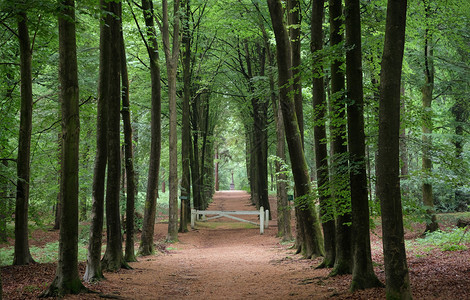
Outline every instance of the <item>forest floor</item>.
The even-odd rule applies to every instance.
[[[132,270],[121,270],[115,273],[105,273],[106,280],[86,286],[99,294],[84,294],[64,297],[67,299],[97,299],[101,298],[128,299],[329,299],[384,299],[385,295],[383,288],[370,289],[353,293],[348,292],[351,275],[328,277],[329,269],[315,269],[322,259],[304,260],[290,248],[293,244],[281,244],[277,237],[275,200],[270,200],[273,219],[263,235],[260,235],[258,227],[222,218],[203,223],[198,221],[196,229],[179,235],[179,242],[172,244],[164,244],[167,225],[162,223],[156,224],[156,232],[157,248],[161,250],[156,256],[139,257],[139,261],[131,264]],[[407,254],[414,299],[470,299],[470,250],[450,251],[444,252],[434,247],[408,247]],[[10,266],[2,267],[2,272],[4,299],[35,299],[53,279],[55,272],[55,263],[24,266]],[[250,203],[249,195],[239,191],[216,192],[209,210],[256,210]],[[375,228],[371,238],[372,254],[376,273],[381,281],[385,281],[380,225]],[[31,245],[36,245],[57,239],[57,232],[40,231],[32,233]],[[421,225],[415,225],[406,232],[406,239],[413,240],[421,234],[423,229]],[[244,218],[256,221],[256,216],[241,216]],[[85,263],[80,263],[80,273],[84,273]]]

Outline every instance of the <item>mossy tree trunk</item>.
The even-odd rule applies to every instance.
[[[304,154],[300,132],[296,114],[294,108],[295,106],[291,88],[289,83],[292,81],[292,64],[289,37],[283,19],[283,14],[282,3],[278,0],[268,0],[268,4],[276,40],[277,58],[279,79],[278,83],[280,92],[280,101],[284,119],[284,124],[294,180],[297,197],[296,202],[296,206],[298,210],[298,222],[303,234],[301,247],[303,256],[310,258],[314,256],[324,255],[323,240],[318,219],[316,210],[312,200],[310,182],[310,178]]]
[[[399,145],[400,129],[400,94],[401,75],[405,38],[407,0],[388,0],[384,48],[381,66],[379,114],[378,164],[377,185],[381,208],[386,285],[386,293],[387,299],[412,299],[405,249],[400,182],[400,149]]]
[[[88,290],[82,285],[78,271],[78,250],[79,178],[78,174],[79,168],[79,139],[80,135],[79,102],[78,69],[76,51],[75,18],[74,0],[69,0],[61,1],[61,11],[59,17],[59,65],[60,99],[62,111],[62,177],[61,186],[62,194],[59,246],[59,258],[55,277],[49,288],[44,292],[43,296],[62,296],[66,294],[76,294]]]
[[[314,113],[314,133],[317,186],[320,204],[320,213],[324,237],[325,257],[320,267],[333,267],[335,260],[335,216],[334,207],[332,203],[329,181],[327,144],[326,133],[326,112],[327,108],[324,79],[323,61],[316,63],[313,72],[313,86],[312,93]],[[323,49],[323,28],[322,28],[324,16],[324,0],[313,1],[312,7],[311,20],[311,51],[314,57]]]
[[[346,62],[347,96],[348,100],[347,113],[350,179],[351,194],[353,250],[353,264],[351,290],[360,289],[383,286],[374,273],[372,264],[369,229],[370,231],[368,196],[366,171],[365,154],[364,111],[361,51],[361,28],[359,0],[345,0],[346,50]]]
[[[26,12],[23,11],[18,14],[18,34],[20,49],[21,97],[20,120],[20,126],[18,144],[17,171],[16,199],[15,214],[15,240],[13,265],[24,265],[35,262],[30,253],[28,237],[28,213],[29,201],[30,179],[30,153],[32,125],[32,110],[33,104],[31,64],[32,58],[32,52],[28,28],[28,20]]]
[[[158,195],[159,174],[161,153],[161,84],[158,46],[156,29],[154,22],[155,14],[154,16],[153,2],[148,0],[142,0],[142,10],[146,26],[146,37],[142,34],[142,38],[146,45],[147,51],[149,58],[151,85],[151,126],[150,157],[144,215],[142,232],[139,250],[139,255],[150,255],[154,253],[154,244],[153,240],[156,210],[156,206]]]
[[[336,228],[335,232],[336,240],[336,244],[335,263],[330,275],[350,274],[352,271],[352,259],[351,213],[349,183],[347,153],[347,140],[346,125],[347,121],[345,99],[345,86],[344,73],[341,68],[343,63],[342,59],[336,59],[331,64],[331,87],[330,110],[331,160],[331,183],[332,195],[335,200],[336,218]],[[343,24],[342,4],[342,0],[329,0],[330,43],[330,47],[340,47],[343,42],[343,32],[342,28]]]

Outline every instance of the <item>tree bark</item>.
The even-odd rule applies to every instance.
[[[400,94],[401,73],[405,40],[405,33],[407,0],[388,0],[384,48],[381,67],[379,112],[378,169],[377,180],[378,194],[381,205],[384,257],[386,281],[386,293],[387,299],[412,299],[405,249],[400,184],[399,142],[400,130]]]
[[[181,199],[180,222],[179,232],[188,232],[188,217],[190,221],[190,195],[191,197],[190,188],[191,181],[190,166],[191,130],[190,123],[190,108],[191,86],[191,37],[189,25],[190,17],[190,5],[189,0],[185,0],[183,4],[184,15],[182,43],[184,48],[182,52],[183,56],[182,60],[183,64],[183,101],[182,112],[181,147],[182,176],[181,183]]]
[[[336,228],[335,232],[336,240],[336,244],[335,263],[330,275],[350,274],[352,271],[352,258],[351,213],[349,185],[347,151],[347,134],[346,123],[347,121],[345,99],[345,87],[344,74],[341,68],[344,61],[337,59],[331,63],[331,80],[330,121],[331,147],[331,183],[332,195],[335,199],[336,219]],[[342,0],[329,0],[330,43],[330,47],[339,47],[343,41],[342,25],[343,27]]]
[[[120,48],[121,74],[122,90],[121,94],[122,104],[122,108],[121,113],[123,122],[124,134],[125,169],[126,189],[126,232],[125,253],[124,260],[127,262],[133,262],[137,261],[134,246],[134,224],[135,204],[136,188],[134,164],[133,137],[130,112],[129,87],[126,53],[122,25],[122,19],[120,19]],[[119,4],[120,13],[122,16],[122,3]]]
[[[287,175],[283,166],[286,162],[285,135],[282,112],[280,106],[279,98],[276,92],[275,87],[274,75],[270,68],[268,71],[269,84],[271,104],[272,106],[276,129],[276,153],[277,159],[275,162],[276,182],[277,212],[278,236],[282,238],[283,241],[289,241],[293,239],[291,228],[291,207],[288,199],[287,184]],[[266,50],[267,60],[269,67],[274,67],[275,64],[273,55],[269,43],[267,34],[264,27],[262,27],[263,36]]]
[[[383,286],[374,273],[372,264],[369,231],[370,227],[366,170],[365,157],[365,141],[363,107],[363,92],[361,50],[361,28],[359,0],[346,0],[345,20],[346,30],[346,63],[347,95],[349,103],[347,107],[348,129],[348,139],[349,151],[351,196],[353,244],[353,276],[351,286],[352,291],[359,289],[381,286]]]
[[[304,129],[303,106],[302,88],[301,79],[301,11],[300,0],[288,0],[287,2],[289,31],[291,45],[292,65],[292,76],[293,80],[292,87],[294,94],[295,112],[296,110],[297,119],[302,140],[304,144]]]
[[[284,119],[284,124],[290,156],[291,163],[297,197],[298,219],[299,225],[303,233],[302,244],[301,246],[303,255],[308,258],[315,256],[324,254],[323,243],[320,226],[315,207],[312,200],[310,182],[310,178],[304,154],[300,132],[296,114],[294,111],[294,103],[289,82],[292,80],[290,44],[286,27],[283,22],[283,16],[282,5],[279,0],[268,0],[268,4],[276,40],[277,58],[279,79],[278,83],[280,92],[280,97],[281,107]]]
[[[156,203],[158,195],[158,187],[160,163],[161,151],[161,85],[159,57],[157,38],[154,21],[153,2],[148,0],[142,0],[142,11],[144,16],[148,43],[146,41],[147,51],[149,56],[151,77],[151,135],[150,158],[150,162],[148,174],[147,189],[143,225],[141,239],[139,250],[140,255],[151,255],[154,251],[153,239],[154,231],[156,208]]]
[[[108,271],[116,271],[123,267],[127,267],[123,257],[119,202],[120,198],[121,158],[120,135],[120,111],[121,89],[120,85],[121,75],[120,57],[121,47],[111,47],[110,53],[109,76],[108,89],[109,93],[108,112],[107,140],[108,144],[108,160],[106,190],[106,209],[107,241],[106,250],[101,262],[103,270]],[[108,15],[109,21],[110,37],[111,43],[120,43],[120,37],[119,10],[118,3],[112,2],[108,2],[110,15]]]
[[[455,149],[455,158],[459,163],[464,159],[463,155],[463,151],[466,140],[464,137],[465,124],[468,120],[470,114],[466,100],[460,99],[455,99],[455,102],[451,109],[452,115],[454,116],[455,128],[455,134],[453,142]],[[456,211],[466,211],[467,207],[464,191],[462,191],[463,185],[460,180],[456,185],[454,194],[457,207]]]
[[[79,203],[78,199],[79,191],[79,141],[80,133],[78,72],[76,50],[75,19],[74,0],[69,0],[61,1],[62,8],[59,17],[59,63],[60,97],[62,112],[62,137],[63,141],[62,172],[61,192],[62,196],[60,233],[59,240],[59,258],[55,277],[51,285],[42,296],[62,296],[66,294],[77,294],[87,290],[81,283],[78,271],[78,223]]]
[[[433,58],[433,43],[432,34],[428,24],[426,24],[425,33],[424,57],[425,69],[425,83],[422,87],[422,104],[424,112],[423,111],[422,140],[423,144],[422,165],[423,178],[422,191],[423,203],[426,209],[426,225],[425,232],[432,232],[438,230],[439,228],[434,208],[433,190],[432,183],[432,162],[431,158],[432,138],[432,102],[434,82],[434,68],[432,60]],[[428,1],[424,1],[425,5],[425,11],[426,19],[430,18],[430,9]]]
[[[104,211],[105,179],[106,174],[107,158],[107,108],[109,100],[108,85],[109,78],[110,38],[110,33],[108,24],[103,23],[108,20],[104,11],[108,10],[105,0],[101,0],[99,5],[102,12],[100,30],[100,58],[97,107],[97,117],[96,152],[93,179],[92,188],[92,200],[91,223],[87,257],[87,263],[83,281],[91,282],[103,279],[104,278],[101,266],[101,258],[102,238]]]
[[[168,82],[169,110],[169,197],[169,217],[167,241],[178,242],[178,184],[177,161],[177,120],[176,97],[176,80],[180,44],[179,35],[179,11],[180,7],[179,0],[174,1],[173,20],[173,27],[172,44],[170,47],[170,37],[168,5],[167,0],[162,0],[163,19],[162,36],[166,62]]]
[[[319,267],[333,267],[335,260],[335,217],[334,206],[330,204],[332,202],[329,185],[328,162],[326,131],[326,107],[327,109],[323,72],[323,62],[316,62],[317,67],[313,68],[313,87],[312,92],[314,115],[314,129],[315,155],[317,182],[317,187],[320,204],[320,213],[324,237],[325,258]],[[323,30],[322,28],[324,16],[324,0],[320,0],[312,2],[311,25],[311,51],[314,56],[323,49]]]
[[[201,175],[199,165],[199,124],[198,101],[200,98],[200,93],[193,98],[191,105],[191,119],[193,135],[192,138],[192,146],[190,154],[190,162],[192,184],[193,198],[193,204],[195,209],[199,210],[203,209],[201,195],[201,188],[200,181]]]
[[[20,47],[21,96],[20,125],[18,145],[17,170],[17,180],[15,218],[15,237],[14,256],[13,265],[24,265],[35,262],[30,253],[28,238],[28,212],[29,200],[30,178],[30,155],[32,122],[32,109],[33,105],[31,64],[32,58],[32,52],[28,30],[28,21],[26,12],[20,12],[18,15],[18,35]]]

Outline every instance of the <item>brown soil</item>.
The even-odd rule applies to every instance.
[[[154,256],[140,257],[138,262],[130,264],[134,269],[105,274],[107,280],[87,286],[100,294],[85,294],[65,297],[67,299],[98,299],[102,297],[121,299],[327,299],[376,299],[385,298],[384,289],[380,288],[352,293],[348,291],[351,275],[346,275],[333,278],[326,277],[331,269],[315,269],[322,259],[306,260],[295,254],[289,245],[281,245],[277,237],[275,201],[271,198],[271,209],[273,213],[273,220],[263,236],[259,234],[259,228],[223,218],[197,224],[196,229],[179,235],[179,243],[166,245],[166,250]],[[470,299],[467,293],[470,289],[470,251],[441,252],[437,250],[422,254],[410,253],[408,257],[414,299]],[[2,271],[4,299],[20,299],[35,298],[44,287],[44,283],[51,282],[54,275],[54,264],[36,264],[31,266],[21,267],[4,267]],[[217,192],[209,210],[256,210],[250,203],[248,193],[237,191]],[[373,259],[377,266],[375,271],[379,278],[384,282],[383,259],[379,227],[378,234],[371,235]],[[165,236],[167,224],[156,224],[156,236],[161,239]],[[158,240],[159,248],[164,249],[162,240]],[[251,217],[252,221],[257,221],[257,216],[244,216]],[[81,273],[85,265],[81,264]]]

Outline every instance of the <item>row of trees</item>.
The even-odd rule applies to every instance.
[[[295,210],[297,225],[296,248],[306,257],[324,255],[323,267],[333,267],[332,274],[353,273],[352,289],[382,285],[373,273],[369,237],[369,213],[379,212],[377,203],[381,202],[388,294],[410,297],[403,241],[403,226],[388,227],[402,222],[400,184],[405,212],[423,212],[430,231],[437,229],[434,202],[442,209],[465,209],[467,204],[466,153],[465,141],[468,106],[464,100],[468,86],[466,60],[469,45],[465,42],[469,6],[459,0],[450,1],[444,6],[434,2],[413,0],[407,13],[405,1],[377,1],[311,1],[266,2],[189,0],[158,3],[149,0],[121,2],[92,0],[75,3],[65,0],[57,17],[55,4],[41,0],[32,5],[1,2],[2,45],[1,50],[2,85],[1,184],[1,236],[5,239],[7,224],[15,206],[15,265],[33,262],[28,248],[28,216],[39,222],[54,207],[61,232],[61,254],[75,261],[78,218],[91,215],[86,280],[100,280],[105,270],[116,270],[135,260],[133,231],[135,209],[144,213],[139,254],[152,254],[159,181],[169,176],[169,213],[168,240],[177,241],[177,231],[186,232],[190,205],[202,210],[207,206],[215,184],[214,165],[220,165],[222,178],[234,171],[237,178],[248,177],[253,204],[268,207],[268,173],[276,178],[279,236],[291,240],[285,159],[290,158],[296,197]],[[50,295],[83,291],[75,266],[69,259],[60,261],[57,279],[49,290]],[[107,250],[101,261],[103,215],[106,214]],[[125,255],[121,244],[124,218],[126,237]],[[178,210],[178,181],[181,177],[181,206]],[[404,38],[405,16],[413,16],[407,20],[407,44]],[[403,79],[399,75],[404,50]],[[54,31],[58,19],[63,33]],[[62,133],[56,129],[62,119]],[[81,125],[77,124],[79,106]],[[55,66],[61,66],[58,78]],[[62,112],[58,118],[58,102]]]

